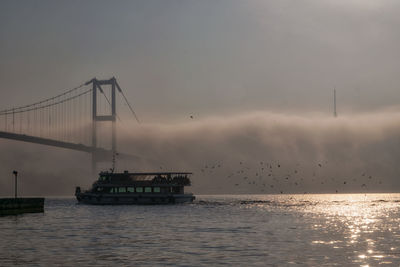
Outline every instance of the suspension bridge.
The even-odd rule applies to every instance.
[[[119,118],[117,114],[117,92],[120,94],[137,121],[139,121],[132,107],[123,92],[116,79],[113,77],[108,80],[99,80],[95,78],[76,87],[65,91],[58,95],[27,105],[0,110],[0,138],[3,138],[75,150],[90,153],[92,160],[92,173],[96,172],[97,163],[107,161],[115,160],[115,155],[122,159],[131,159],[138,160],[139,158],[132,155],[117,152],[117,130],[116,123]],[[104,140],[100,135],[107,129],[111,132],[109,140]],[[112,126],[105,129],[104,124],[108,122]]]

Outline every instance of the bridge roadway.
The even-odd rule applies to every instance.
[[[38,137],[1,131],[0,132],[0,138],[22,141],[26,142],[39,144],[63,148],[80,151],[90,153],[94,153],[96,158],[99,160],[103,160],[108,161],[112,158],[112,151],[107,149],[99,148],[95,148],[81,144],[78,144],[49,139]],[[118,152],[117,159],[122,159],[139,160],[140,158],[136,156],[131,155]]]

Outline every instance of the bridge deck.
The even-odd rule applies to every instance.
[[[22,141],[32,143],[45,145],[64,148],[79,151],[90,153],[96,153],[96,158],[101,159],[108,159],[112,158],[112,151],[101,148],[95,148],[81,144],[78,144],[49,139],[38,137],[1,131],[0,132],[0,138]],[[138,160],[139,157],[127,154],[118,153],[118,158],[127,159],[131,159]]]

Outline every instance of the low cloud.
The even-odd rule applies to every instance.
[[[400,183],[396,181],[400,170],[396,162],[400,155],[399,137],[400,131],[400,112],[384,112],[377,114],[354,115],[347,117],[332,118],[321,114],[310,114],[306,116],[287,115],[264,112],[257,112],[238,116],[209,118],[202,120],[172,125],[144,125],[123,133],[123,140],[129,150],[145,158],[158,160],[147,166],[132,166],[139,171],[148,168],[172,170],[186,170],[195,172],[193,178],[194,184],[193,189],[206,193],[240,193],[321,192],[346,192],[387,191],[400,189]]]
[[[400,168],[397,161],[400,157],[400,111],[386,111],[380,113],[345,116],[334,118],[321,114],[310,114],[302,116],[264,112],[254,112],[242,115],[238,115],[192,119],[187,122],[164,125],[160,124],[143,124],[129,128],[121,128],[118,133],[118,145],[120,151],[142,157],[141,162],[117,159],[117,170],[142,171],[193,171],[193,187],[189,190],[199,194],[230,193],[276,193],[391,192],[400,190]],[[24,143],[1,140],[0,195],[12,194],[12,169],[18,169],[21,173],[21,191],[27,195],[72,195],[76,185],[90,186],[94,179],[90,174],[90,158],[88,154]],[[111,163],[101,164],[102,170],[111,167]]]

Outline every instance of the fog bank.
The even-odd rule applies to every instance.
[[[320,114],[310,114],[301,116],[266,112],[261,111],[240,115],[203,118],[188,118],[188,122],[169,124],[143,124],[119,129],[118,144],[120,151],[140,156],[143,160],[139,162],[129,162],[117,159],[117,169],[135,171],[193,171],[193,185],[190,190],[198,194],[231,193],[263,193],[392,192],[400,190],[400,168],[397,162],[400,157],[400,111],[385,111],[380,113],[343,116],[335,118]],[[13,187],[12,170],[17,168],[21,174],[21,191],[28,195],[73,195],[75,185],[88,186],[94,181],[90,174],[90,158],[88,154],[24,143],[4,140],[0,140],[0,174],[0,195],[11,195]],[[103,169],[111,167],[111,163],[101,165]]]

